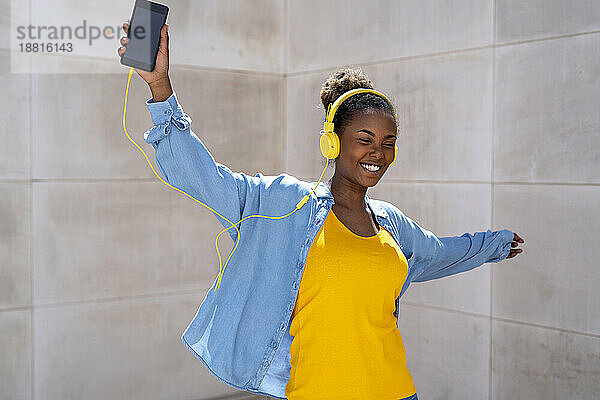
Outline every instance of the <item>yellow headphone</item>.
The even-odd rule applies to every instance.
[[[333,104],[329,104],[323,130],[321,130],[320,145],[322,155],[328,159],[334,159],[338,157],[341,148],[339,136],[334,131],[334,127],[333,120],[336,112],[341,105],[347,98],[360,93],[372,93],[382,97],[388,102],[394,112],[394,117],[397,126],[397,115],[391,101],[383,94],[373,89],[359,88],[350,90],[341,95]],[[394,157],[390,166],[394,163],[397,153],[397,146],[395,143]]]
[[[142,148],[129,136],[126,130],[126,111],[129,85],[131,77],[135,68],[130,68],[125,95],[123,117],[123,128],[125,133],[129,139],[144,155],[148,163],[158,178],[164,183],[170,187],[184,194],[203,205],[222,218],[231,224],[231,226],[221,231],[216,237],[215,244],[220,264],[220,270],[214,291],[218,290],[226,266],[233,253],[236,249],[240,239],[241,234],[237,226],[241,222],[246,219],[254,217],[259,217],[273,219],[282,219],[292,214],[303,206],[308,200],[310,195],[315,190],[322,178],[323,174],[327,168],[329,159],[337,157],[339,153],[339,137],[333,131],[333,116],[342,101],[354,94],[368,91],[379,95],[383,97],[391,104],[387,98],[382,94],[374,90],[368,89],[355,89],[345,93],[334,103],[334,107],[329,106],[328,113],[325,124],[325,129],[322,133],[321,140],[321,151],[327,158],[327,162],[316,185],[309,194],[304,196],[298,203],[295,209],[286,215],[274,217],[273,216],[255,215],[246,216],[235,224],[209,206],[183,191],[171,185],[163,180],[153,167],[146,154]],[[220,235],[232,227],[238,232],[236,243],[223,267],[222,261],[217,242]],[[331,151],[324,152],[324,142],[328,139],[323,139],[325,135],[329,136],[331,143],[338,143],[330,145],[335,149],[335,153]],[[394,160],[397,152],[397,147],[396,145]],[[329,109],[333,110],[329,116]],[[335,156],[327,157],[331,154],[335,154]],[[330,131],[326,130],[330,128]]]

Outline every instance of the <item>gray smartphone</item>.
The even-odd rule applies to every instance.
[[[131,17],[127,36],[129,40],[126,47],[126,51],[121,57],[120,61],[122,65],[130,66],[150,72],[154,70],[157,55],[160,41],[160,31],[166,21],[169,8],[165,5],[145,0],[136,0]]]

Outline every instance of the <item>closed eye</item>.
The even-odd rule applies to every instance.
[[[371,143],[371,141],[367,139],[358,139],[360,143],[367,144]],[[394,143],[387,143],[383,145],[392,148],[394,147]]]

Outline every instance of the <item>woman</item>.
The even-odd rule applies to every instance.
[[[486,263],[513,257],[523,251],[515,247],[524,240],[507,230],[479,232],[460,236],[439,238],[419,226],[390,203],[368,198],[367,188],[376,185],[396,156],[397,122],[393,108],[386,97],[378,92],[356,94],[344,99],[332,118],[340,140],[339,155],[335,159],[335,172],[328,184],[303,182],[289,175],[265,176],[259,173],[254,177],[235,172],[215,161],[202,142],[190,129],[191,119],[183,110],[172,89],[168,75],[168,28],[164,25],[154,72],[135,70],[149,85],[153,96],[147,103],[154,125],[143,138],[154,147],[157,164],[166,180],[211,208],[226,229],[240,221],[239,230],[227,229],[238,248],[231,256],[227,274],[222,270],[223,285],[217,289],[220,279],[216,280],[182,337],[183,343],[219,380],[238,389],[287,399],[417,399],[416,388],[406,364],[405,350],[397,323],[399,300],[410,283],[435,279],[469,270]],[[345,69],[335,72],[322,87],[321,99],[326,110],[339,98],[358,88],[373,89],[372,82],[358,70]],[[124,54],[128,38],[122,37],[118,54]],[[277,221],[248,217],[277,216]]]

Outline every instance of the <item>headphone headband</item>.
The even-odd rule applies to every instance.
[[[397,115],[394,107],[391,101],[382,93],[378,91],[373,89],[363,88],[358,88],[347,91],[343,94],[332,104],[330,103],[327,110],[326,117],[324,124],[323,132],[325,133],[334,132],[334,127],[333,120],[336,112],[343,102],[348,98],[356,94],[363,93],[372,93],[382,97],[387,101],[393,110],[396,124],[397,124]]]

